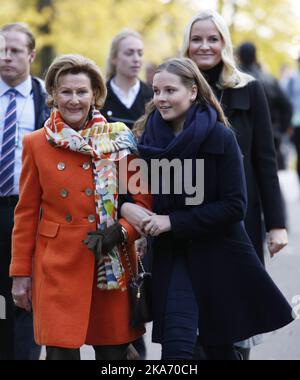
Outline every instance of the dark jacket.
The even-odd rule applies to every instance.
[[[291,125],[292,111],[292,106],[290,102],[288,97],[280,86],[278,80],[270,74],[262,70],[259,65],[255,64],[250,65],[242,65],[241,70],[253,76],[262,83],[266,96],[269,107],[274,136],[275,138],[280,138],[281,134],[286,132]]]
[[[144,82],[140,81],[140,90],[131,108],[129,109],[121,102],[112,89],[109,81],[107,84],[107,97],[104,105],[101,112],[110,122],[117,122],[117,121],[125,123],[131,130],[134,123],[138,118],[144,114],[145,110],[145,104],[151,100],[153,95],[152,89],[145,84]]]
[[[256,64],[249,65],[244,65],[240,68],[245,72],[253,76],[262,83],[266,96],[270,112],[272,126],[277,160],[278,169],[285,169],[285,158],[282,152],[281,143],[283,136],[291,125],[292,115],[292,105],[288,97],[279,84],[278,80],[270,74],[260,68],[260,66]]]
[[[46,92],[41,83],[40,80],[35,77],[32,77],[32,87],[34,104],[35,114],[35,128],[36,130],[42,127],[44,123],[48,118],[50,115],[50,111],[46,104],[47,93]]]
[[[222,98],[222,106],[231,124],[242,152],[247,186],[248,201],[248,205],[245,223],[246,229],[258,255],[262,262],[264,261],[263,256],[263,246],[264,228],[268,231],[275,228],[284,228],[285,226],[281,194],[277,172],[276,157],[273,138],[270,115],[268,108],[266,97],[261,84],[256,80],[248,83],[245,87],[237,89],[228,89],[224,90]],[[265,224],[264,227],[262,221],[262,211]]]
[[[244,227],[243,219],[246,211],[246,189],[242,157],[232,131],[217,123],[214,129],[200,147],[198,157],[204,159],[204,202],[198,206],[188,206],[170,213],[172,231],[153,239],[152,245],[153,255],[153,301],[154,309],[153,342],[161,342],[167,293],[174,254],[181,246],[181,252],[186,255],[190,274],[199,309],[199,335],[201,343],[207,345],[229,344],[265,332],[275,330],[293,321],[290,307],[259,261]]]

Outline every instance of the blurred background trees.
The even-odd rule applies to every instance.
[[[165,58],[178,54],[181,47],[184,28],[190,18],[198,11],[203,8],[215,8],[223,14],[230,26],[235,46],[246,39],[255,43],[258,47],[259,58],[267,68],[277,75],[282,64],[291,64],[300,49],[300,30],[299,19],[300,15],[297,11],[298,0],[221,0],[217,1],[209,0],[0,0],[0,26],[6,23],[19,21],[26,22],[32,29],[37,37],[38,58],[33,68],[35,74],[42,75],[55,55],[65,53],[78,53],[83,54],[95,60],[101,68],[105,69],[105,62],[112,37],[124,27],[129,27],[137,30],[143,35],[145,43],[145,60],[159,63]]]

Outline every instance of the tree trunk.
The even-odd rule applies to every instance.
[[[44,45],[38,55],[39,56],[40,66],[40,76],[43,77],[49,66],[55,56],[55,51],[53,46],[49,44],[45,45],[45,47]],[[53,0],[38,0],[37,4],[37,8],[39,12],[42,12],[44,8],[49,7],[52,9],[54,15],[54,5]],[[50,18],[44,24],[39,27],[41,34],[48,35],[51,31],[51,27]]]

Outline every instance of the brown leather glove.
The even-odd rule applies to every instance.
[[[88,247],[88,249],[92,250],[95,256],[96,260],[99,260],[103,251],[108,252],[112,250],[112,248],[119,244],[120,244],[124,241],[124,237],[121,224],[116,223],[111,226],[103,230],[99,230],[93,231],[88,232],[86,239],[82,242]]]
[[[82,242],[86,245],[89,250],[93,251],[96,260],[98,261],[100,258],[102,253],[103,241],[103,234],[104,232],[100,230],[95,230],[97,231],[92,231],[88,232],[86,239]]]
[[[103,243],[102,241],[103,245],[102,249],[106,252],[109,252],[114,247],[124,242],[124,236],[122,230],[122,225],[119,223],[115,223],[115,224],[107,228],[104,232]]]

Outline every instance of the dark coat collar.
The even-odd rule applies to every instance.
[[[241,88],[229,88],[224,90],[223,102],[223,108],[226,115],[229,119],[237,111],[246,111],[250,109],[250,98],[249,85]],[[224,154],[225,131],[225,127],[221,123],[217,123],[216,127],[208,137],[200,148],[200,152],[204,153],[217,154]]]
[[[248,110],[250,107],[250,96],[248,86],[244,86],[246,87],[238,88],[232,88],[226,89],[224,90],[224,94],[225,112],[227,117],[229,117],[237,110]]]
[[[38,129],[42,127],[44,123],[50,115],[50,110],[47,106],[46,103],[46,99],[47,95],[45,90],[41,84],[41,82],[36,77],[32,77],[32,88],[34,105],[35,113],[35,129]]]
[[[142,97],[143,99],[145,98],[150,100],[153,95],[152,89],[148,86],[142,81],[140,79],[140,88],[136,98],[138,99],[138,98]],[[115,94],[111,86],[111,80],[113,79],[111,79],[105,83],[108,89],[107,98],[108,99],[112,99],[116,100],[116,99],[121,103],[119,104],[123,105],[123,103],[119,101],[119,99]]]

